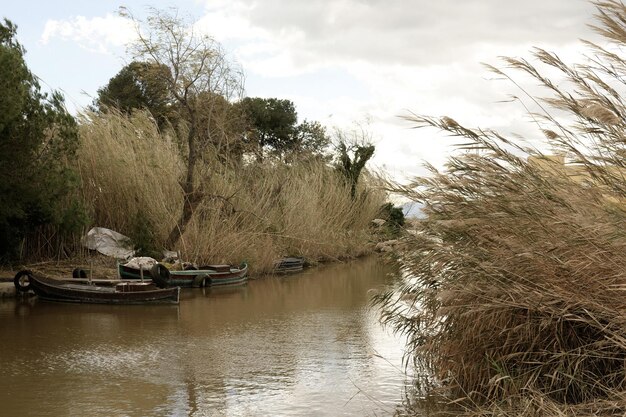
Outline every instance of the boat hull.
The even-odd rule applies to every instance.
[[[82,284],[69,283],[34,274],[29,274],[30,289],[41,299],[49,301],[76,303],[101,304],[121,304],[125,305],[134,304],[178,304],[180,297],[180,288],[154,289],[143,289],[139,290],[137,286],[132,286],[123,283],[113,287],[104,287]]]
[[[151,275],[149,269],[141,271],[140,269],[127,266],[118,263],[118,268],[119,278],[122,280],[140,280],[142,279],[147,280],[151,280]]]
[[[274,269],[274,273],[280,273],[278,274],[288,273],[299,272],[303,270],[305,261],[304,258],[294,257],[287,257],[289,258],[284,258],[277,262]]]

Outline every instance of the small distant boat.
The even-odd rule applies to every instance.
[[[274,272],[277,273],[286,273],[297,272],[302,271],[304,266],[305,260],[301,257],[287,257],[283,258],[275,263]]]
[[[41,299],[50,301],[99,304],[144,304],[167,303],[178,304],[180,292],[179,287],[164,289],[157,288],[152,282],[120,282],[110,286],[99,286],[82,283],[67,282],[35,274],[30,271],[25,270],[17,273],[14,279],[14,284],[19,291],[27,291],[31,289]]]
[[[167,288],[176,286],[181,287],[191,287],[200,288],[212,286],[229,285],[240,285],[247,281],[248,264],[244,263],[237,267],[232,265],[208,265],[197,268],[193,267],[189,267],[184,270],[169,270],[165,264],[158,263],[151,268],[149,273],[144,273],[145,278],[151,278],[156,285],[161,288]],[[131,268],[120,264],[118,267],[120,278],[124,280],[137,280],[140,276],[140,270]]]

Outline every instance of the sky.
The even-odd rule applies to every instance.
[[[300,120],[318,120],[331,132],[335,129],[366,131],[377,148],[369,167],[401,180],[424,174],[423,161],[440,167],[453,150],[451,138],[433,129],[417,129],[403,117],[412,113],[433,116],[449,116],[470,127],[493,128],[507,134],[517,134],[531,142],[539,138],[522,105],[509,101],[509,95],[519,93],[510,83],[500,80],[486,70],[482,62],[504,68],[500,56],[531,57],[531,48],[540,47],[555,52],[567,62],[579,62],[584,51],[579,39],[598,41],[598,36],[587,26],[594,23],[595,5],[585,0],[188,0],[151,0],[149,5],[159,9],[176,7],[181,14],[196,22],[194,27],[210,35],[222,44],[229,58],[241,64],[246,76],[245,90],[248,97],[275,97],[294,101]],[[65,96],[69,111],[76,112],[91,103],[100,88],[131,60],[124,47],[135,35],[131,24],[116,13],[121,5],[143,18],[148,12],[148,2],[135,1],[21,0],[3,5],[1,14],[18,25],[18,39],[27,50],[26,59],[30,69],[41,79],[44,87],[61,91]]]

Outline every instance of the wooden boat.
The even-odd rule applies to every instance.
[[[121,280],[139,280],[143,279],[146,280],[151,280],[150,269],[143,269],[133,267],[118,263],[118,275]]]
[[[153,266],[149,274],[145,274],[144,278],[151,278],[156,285],[161,288],[168,288],[173,286],[202,288],[203,287],[227,285],[239,285],[244,284],[247,280],[248,265],[244,262],[238,267],[231,265],[208,265],[197,268],[191,268],[184,270],[169,270],[166,265],[159,263]],[[118,265],[119,274],[121,279],[128,280],[137,280],[140,276],[140,271],[123,265]]]
[[[303,270],[305,259],[300,257],[287,257],[280,260],[275,263],[274,272],[277,273],[285,273],[298,272]]]
[[[231,265],[210,265],[202,266],[197,269],[177,270],[170,270],[164,265],[159,263],[153,266],[151,270],[152,281],[160,288],[167,288],[172,286],[191,287],[200,288],[207,287],[244,284],[247,280],[248,265],[244,262],[238,267]]]
[[[24,270],[17,273],[14,280],[14,284],[19,291],[27,291],[31,289],[41,299],[51,301],[102,304],[130,304],[179,303],[180,287],[164,289],[157,288],[152,282],[120,282],[111,286],[101,286],[57,280]]]

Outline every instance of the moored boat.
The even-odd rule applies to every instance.
[[[305,260],[301,257],[287,257],[283,258],[275,263],[274,272],[277,273],[286,273],[297,272],[302,271],[304,266]]]
[[[159,263],[153,266],[151,270],[151,276],[153,281],[158,287],[165,288],[174,286],[199,288],[212,286],[235,285],[239,285],[244,284],[247,280],[248,265],[244,262],[238,267],[231,265],[210,265],[202,266],[197,269],[175,270],[168,269],[166,265]]]
[[[147,280],[151,279],[150,271],[153,266],[159,262],[155,259],[150,257],[135,257],[122,264],[118,262],[118,277],[123,280],[134,280],[136,279]]]
[[[121,280],[149,280],[152,278],[150,272],[150,268],[142,267],[136,267],[125,264],[118,263],[118,275]]]
[[[26,291],[31,290],[41,299],[51,301],[79,303],[106,304],[132,304],[179,303],[180,288],[176,287],[163,289],[157,288],[152,282],[121,282],[111,286],[100,286],[88,284],[62,281],[24,270],[17,273],[14,280],[14,284],[19,291]]]

